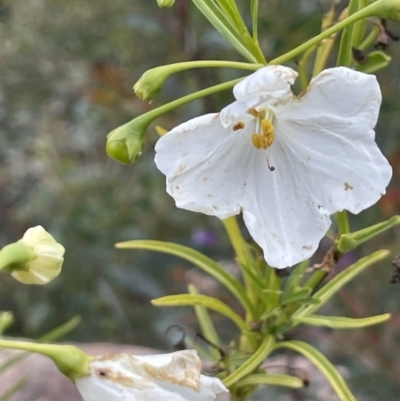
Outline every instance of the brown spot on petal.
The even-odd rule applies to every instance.
[[[188,387],[196,391],[200,391],[200,363],[199,361],[198,371],[191,368],[187,369],[186,362],[183,360],[179,362],[179,366],[184,373],[184,377],[177,377],[177,375],[171,374],[164,370],[156,368],[148,364],[144,364],[143,367],[147,373],[151,376],[156,380],[173,384],[177,384],[186,387]]]
[[[232,129],[235,131],[242,129],[246,126],[245,125],[243,122],[237,122],[237,123],[233,125]]]
[[[302,246],[302,249],[309,250],[313,249],[312,248],[312,246],[310,245],[306,245]]]
[[[105,380],[109,380],[122,385],[126,387],[132,387],[134,386],[134,382],[132,378],[120,373],[121,372],[115,372],[112,370],[108,368],[97,368],[93,371],[99,378]]]
[[[347,190],[352,190],[355,188],[348,183],[346,181],[344,184],[344,190],[349,191]]]

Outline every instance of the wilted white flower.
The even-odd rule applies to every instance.
[[[217,114],[210,114],[195,118],[177,127],[159,139],[156,146],[156,165],[167,176],[167,191],[175,200],[178,207],[211,215],[224,219],[242,212],[246,226],[254,239],[262,248],[267,262],[278,269],[291,266],[312,256],[331,223],[330,214],[346,209],[356,214],[374,204],[384,193],[392,174],[391,168],[374,141],[374,129],[378,116],[381,100],[381,92],[375,77],[343,67],[327,69],[314,78],[305,92],[295,97],[290,88],[297,76],[295,70],[282,66],[267,66],[257,71],[236,85],[233,92],[236,100]]]
[[[64,260],[63,256],[65,251],[64,247],[60,244],[41,226],[37,226],[27,230],[22,239],[18,241],[32,248],[37,257],[29,262],[26,270],[13,270],[11,273],[14,278],[23,283],[28,284],[46,284],[55,278],[60,274],[62,266]]]
[[[228,391],[219,379],[208,377],[200,374],[201,363],[195,350],[185,350],[167,354],[144,356],[133,356],[126,354],[119,354],[101,357],[90,363],[90,375],[75,380],[76,385],[84,401],[203,401],[210,401],[215,400],[217,394]]]

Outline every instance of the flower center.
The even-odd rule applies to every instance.
[[[252,142],[253,146],[257,149],[266,149],[270,147],[273,143],[275,138],[275,129],[271,121],[273,116],[272,112],[266,111],[259,111],[252,109],[248,112],[256,118],[256,132],[252,136]]]

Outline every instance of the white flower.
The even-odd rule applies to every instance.
[[[217,394],[228,391],[219,379],[208,377],[200,374],[201,363],[195,350],[186,350],[168,354],[144,356],[133,356],[126,354],[120,354],[100,357],[91,363],[91,375],[74,380],[76,385],[84,401],[167,401],[210,401],[215,400]]]
[[[376,203],[382,195],[391,178],[392,170],[374,141],[374,129],[378,116],[381,99],[380,89],[375,77],[343,67],[328,69],[313,78],[307,90],[296,97],[290,88],[297,76],[295,70],[282,66],[267,66],[257,71],[236,85],[233,92],[236,100],[217,114],[204,115],[180,125],[159,139],[156,146],[156,165],[167,176],[167,191],[175,200],[178,207],[211,215],[224,219],[242,211],[245,223],[254,240],[262,247],[266,261],[277,269],[291,266],[310,257],[331,224],[330,214],[346,209],[355,214]]]
[[[62,266],[64,260],[63,256],[65,251],[64,247],[60,244],[41,226],[37,226],[27,230],[22,239],[18,241],[32,248],[37,257],[28,263],[28,270],[13,270],[11,274],[14,278],[23,283],[28,284],[46,284],[52,280],[60,274]]]

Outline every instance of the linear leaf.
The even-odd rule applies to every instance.
[[[81,317],[78,315],[72,318],[49,332],[40,337],[38,341],[41,342],[53,342],[63,337],[67,334],[74,330],[79,324],[81,321]]]
[[[251,357],[244,362],[240,367],[227,377],[223,380],[224,384],[228,387],[234,384],[257,369],[259,366],[273,349],[275,344],[275,338],[271,335],[267,335],[264,339],[260,346]]]
[[[249,330],[245,322],[242,318],[223,302],[215,298],[203,295],[185,294],[180,294],[178,295],[173,295],[167,296],[152,300],[152,304],[156,306],[166,306],[170,307],[177,306],[201,306],[215,311],[227,317],[231,320],[242,330]]]
[[[203,254],[192,249],[178,244],[167,242],[148,240],[135,240],[118,243],[114,246],[119,249],[133,249],[150,250],[165,253],[179,257],[192,263],[213,277],[223,285],[239,300],[246,311],[254,312],[254,309],[240,282],[224,270],[222,266],[217,263]]]
[[[351,318],[332,316],[318,316],[314,315],[294,318],[295,322],[308,325],[322,327],[326,327],[334,329],[356,329],[383,323],[390,319],[390,314],[389,313],[365,318]]]
[[[362,258],[336,276],[322,288],[311,297],[320,301],[319,305],[310,305],[301,307],[300,309],[293,314],[293,318],[302,317],[311,314],[325,304],[329,300],[344,286],[350,281],[367,268],[387,257],[391,253],[387,250],[379,250],[368,256]]]
[[[292,340],[294,341],[280,342],[275,345],[275,349],[284,348],[289,348],[301,354],[311,361],[326,377],[339,397],[343,401],[356,401],[356,399],[335,367],[323,354],[309,344],[299,341]]]
[[[216,347],[220,347],[220,340],[216,330],[208,312],[208,311],[205,307],[197,305],[194,308],[198,322],[202,331],[202,333],[206,339],[215,345]],[[212,355],[214,361],[218,360],[221,357],[217,349],[211,347],[210,351]],[[193,284],[189,284],[188,288],[188,292],[191,294],[199,295],[197,288]]]
[[[300,388],[304,387],[304,382],[297,377],[288,375],[280,374],[276,374],[258,373],[253,375],[248,376],[242,380],[235,384],[235,387],[240,387],[256,385],[269,385],[282,386],[292,388]]]
[[[256,57],[248,49],[237,29],[221,10],[213,1],[207,0],[193,0],[193,2],[219,33],[245,58],[249,61],[253,63],[257,63],[258,61]]]
[[[13,397],[15,393],[21,389],[29,380],[29,378],[27,374],[20,379],[8,390],[2,395],[0,395],[0,401],[7,401]]]

